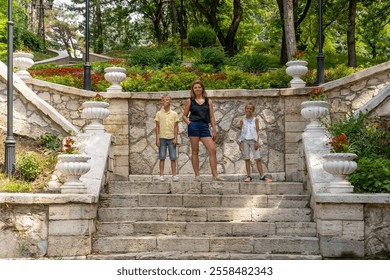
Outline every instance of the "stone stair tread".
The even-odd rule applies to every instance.
[[[93,245],[93,251],[98,254],[121,253],[154,252],[179,251],[182,252],[190,251],[199,252],[218,252],[241,253],[253,254],[264,253],[302,254],[307,255],[319,254],[318,237],[282,237],[278,236],[268,237],[228,237],[170,236],[155,235],[153,236],[117,236],[101,237],[94,240]]]
[[[299,208],[308,207],[309,203],[309,195],[297,195],[293,194],[287,195],[268,195],[264,194],[256,195],[240,194],[232,195],[210,194],[102,194],[100,201],[100,207],[105,208],[130,207],[151,207],[155,206],[166,207],[196,207],[196,208],[213,206],[218,207],[245,207],[268,208]]]
[[[118,181],[113,182],[111,181],[106,191],[111,194],[140,193],[165,194],[184,193],[194,194],[198,193],[209,194],[240,194],[238,193],[247,194],[305,194],[302,183],[296,182],[273,182],[269,183],[259,182],[253,182],[249,183],[241,182],[195,182],[191,181],[177,182],[140,182]]]
[[[248,254],[208,252],[185,252],[169,251],[167,252],[150,252],[134,253],[112,254],[92,254],[87,256],[87,259],[92,260],[162,260],[166,259],[167,260],[319,260],[323,258],[319,255],[310,255],[288,254]]]
[[[273,235],[282,236],[316,236],[316,222],[233,222],[229,221],[225,222],[185,222],[149,221],[110,221],[108,222],[98,222],[98,228],[97,237],[104,236],[111,236],[128,235],[126,236],[142,235],[146,236],[155,234],[170,235],[205,236],[269,236]]]

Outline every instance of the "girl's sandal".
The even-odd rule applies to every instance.
[[[252,177],[251,176],[247,176],[244,181],[245,182],[251,182],[252,181]]]

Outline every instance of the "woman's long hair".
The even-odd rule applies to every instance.
[[[191,99],[195,99],[196,96],[194,90],[193,92],[194,85],[199,84],[202,88],[202,95],[205,99],[207,97],[207,93],[205,89],[205,87],[202,81],[200,80],[195,80],[192,84],[190,94]]]

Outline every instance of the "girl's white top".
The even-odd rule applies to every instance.
[[[244,140],[248,140],[257,141],[257,133],[255,121],[255,117],[248,119],[245,116],[243,119],[243,124],[239,141],[240,142]]]

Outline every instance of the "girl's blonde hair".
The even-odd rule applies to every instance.
[[[253,112],[255,109],[255,105],[251,102],[249,102],[245,105],[245,109],[249,106],[253,107]]]
[[[190,94],[191,99],[195,99],[196,96],[194,90],[193,91],[194,85],[199,84],[202,88],[202,95],[205,99],[207,97],[207,93],[205,89],[205,87],[202,81],[200,80],[195,80],[192,84]]]

